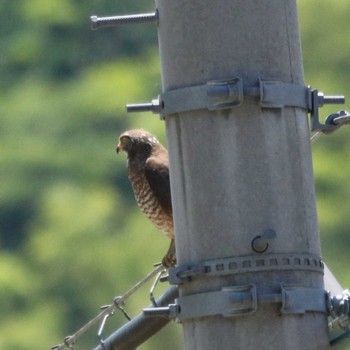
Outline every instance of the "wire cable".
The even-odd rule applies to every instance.
[[[146,283],[155,276],[165,270],[164,266],[161,264],[156,267],[142,279],[124,293],[123,295],[115,297],[112,304],[104,307],[102,311],[83,326],[76,332],[72,335],[68,336],[64,339],[63,343],[56,345],[51,348],[53,350],[62,350],[66,348],[72,349],[77,339],[81,337],[84,334],[92,327],[100,321],[104,319],[108,316],[112,314],[116,309],[120,309],[127,299],[143,286]]]

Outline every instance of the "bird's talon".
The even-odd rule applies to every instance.
[[[168,268],[173,267],[176,265],[176,259],[174,255],[172,254],[167,254],[167,256],[166,254],[162,260],[162,263],[164,267]]]

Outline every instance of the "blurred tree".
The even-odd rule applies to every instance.
[[[110,15],[136,11],[154,11],[153,2],[136,0],[113,2],[106,0],[81,0],[73,2],[68,0],[51,0],[44,2],[37,0],[28,1],[24,0],[15,1],[3,1],[0,5],[0,11],[6,15],[0,25],[0,30],[4,39],[0,44],[0,48],[2,53],[0,61],[1,87],[7,89],[10,85],[15,84],[26,75],[40,77],[47,80],[60,81],[76,77],[88,66],[95,63],[122,57],[137,56],[157,43],[156,30],[149,27],[138,28],[133,27],[96,31],[90,31],[89,18],[94,13]]]

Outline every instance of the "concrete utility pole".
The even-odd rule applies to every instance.
[[[176,237],[178,271],[189,265],[191,281],[180,285],[179,317],[183,324],[185,349],[308,349],[328,349],[328,340],[322,268],[315,199],[306,107],[302,103],[304,82],[297,17],[296,0],[156,0],[159,17],[158,27],[163,89],[162,104],[165,114],[171,169],[171,179]],[[197,275],[192,266],[216,259]],[[221,79],[220,83],[205,83]]]

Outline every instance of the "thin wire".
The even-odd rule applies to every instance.
[[[311,143],[314,143],[324,134],[320,131],[318,131],[311,135],[310,139]]]
[[[117,308],[120,309],[120,306],[133,294],[152,278],[159,273],[164,270],[164,265],[158,265],[149,273],[121,296],[114,298],[114,302],[110,305],[106,307],[97,315],[83,326],[74,334],[65,338],[63,344],[56,345],[51,348],[53,350],[62,350],[67,347],[68,348],[72,348],[76,340],[88,331],[88,330],[102,319],[109,315],[111,315]]]
[[[163,270],[159,272],[152,285],[150,291],[150,299],[154,307],[156,307],[158,306],[156,302],[154,297],[154,293],[156,286],[157,286],[164,271],[165,270]]]
[[[146,283],[157,274],[165,269],[163,265],[161,264],[157,266],[152,271],[141,280],[132,287],[121,296],[120,300],[123,302],[133,294]]]

